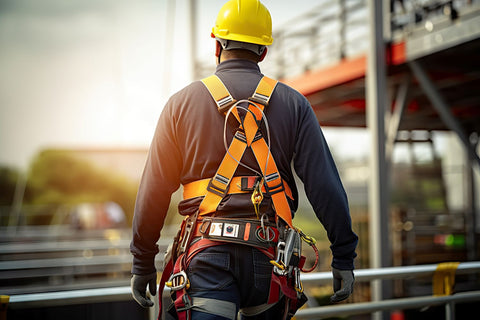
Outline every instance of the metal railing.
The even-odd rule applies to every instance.
[[[66,226],[39,226],[35,227],[22,227],[17,230],[14,236],[2,232],[7,228],[0,228],[0,294],[16,295],[26,293],[65,291],[99,288],[111,286],[119,287],[128,285],[130,280],[132,257],[129,249],[131,230],[123,229],[91,230],[76,231]],[[157,243],[162,251],[167,246],[170,240],[161,240]],[[158,268],[162,266],[163,255],[159,255],[155,261]]]
[[[387,310],[399,310],[421,308],[426,306],[445,305],[446,319],[453,320],[455,316],[455,304],[469,302],[480,301],[480,291],[468,291],[442,296],[434,296],[412,297],[372,302],[367,302],[308,308],[299,310],[296,315],[296,319],[317,319],[321,317],[364,314]],[[85,304],[112,301],[127,301],[132,299],[129,287],[119,287],[117,288],[106,288],[43,293],[14,295],[10,297],[9,308],[22,309],[36,307],[46,307],[62,305]],[[366,282],[382,280],[407,279],[429,276],[433,276],[437,270],[438,265],[421,265],[417,266],[394,267],[377,269],[363,269],[355,271],[356,282]],[[332,272],[321,272],[310,274],[302,274],[302,280],[304,284],[325,285],[332,284]],[[480,261],[460,263],[455,271],[455,275],[466,275],[480,272]],[[152,311],[151,318],[155,317]]]

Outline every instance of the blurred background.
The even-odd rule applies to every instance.
[[[0,0],[0,294],[8,295],[129,286],[131,259],[128,247],[136,192],[158,117],[169,96],[191,82],[212,73],[215,69],[214,42],[209,33],[224,0],[70,0]],[[480,40],[480,2],[472,0],[384,0],[384,38],[386,45],[386,116],[387,132],[386,136],[388,176],[388,222],[390,266],[420,265],[450,261],[473,261],[479,259],[478,236],[480,230],[478,136],[480,129]],[[366,121],[366,57],[369,46],[369,14],[366,0],[264,1],[273,18],[274,42],[260,67],[263,72],[296,88],[309,99],[327,138],[348,194],[354,227],[360,238],[356,268],[371,268],[369,248],[369,180],[374,169],[370,164],[373,138]],[[322,261],[316,271],[330,271],[329,243],[303,193],[294,223],[319,240]],[[182,194],[180,190],[173,195],[165,229],[159,242],[161,252],[171,241],[181,220],[175,209]],[[393,284],[393,296],[402,297],[431,292],[431,287],[423,280],[405,280]],[[359,284],[352,302],[369,301],[369,284]],[[417,60],[429,78],[426,85],[417,80],[418,75],[409,64]],[[310,288],[319,301],[332,292],[329,286]],[[465,289],[480,288],[477,279],[463,284]],[[108,307],[97,314],[120,312],[118,308]],[[22,310],[11,310],[11,318],[22,318]],[[161,269],[163,257],[158,256],[157,267]],[[125,308],[142,313],[129,303]]]

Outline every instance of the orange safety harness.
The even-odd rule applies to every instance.
[[[226,153],[213,178],[195,181],[184,185],[184,199],[203,196],[198,211],[184,220],[173,245],[171,258],[166,259],[159,292],[163,291],[164,284],[170,287],[175,295],[174,301],[178,319],[190,319],[191,315],[192,302],[187,292],[190,284],[184,271],[195,254],[206,248],[226,242],[244,243],[256,247],[268,256],[274,266],[268,304],[278,302],[281,292],[286,296],[287,304],[286,308],[292,315],[306,300],[299,276],[299,271],[309,272],[314,269],[318,261],[318,251],[315,246],[315,240],[293,227],[291,210],[287,198],[293,198],[289,185],[283,182],[271,153],[270,147],[260,129],[262,121],[266,124],[268,142],[270,142],[268,124],[264,111],[277,84],[276,80],[263,76],[252,97],[247,100],[235,101],[223,83],[215,74],[202,80],[216,103],[220,113],[225,114],[225,129],[229,115],[233,114],[239,125],[229,146],[225,140]],[[257,222],[253,220],[237,221],[239,224],[229,224],[215,216],[217,208],[227,194],[252,192],[251,199],[257,215]],[[265,193],[270,196],[276,213],[276,228],[266,224],[260,216],[259,207]],[[306,258],[301,255],[301,238],[315,249],[316,259],[314,266],[309,270],[302,269]],[[247,148],[251,148],[260,168],[261,173],[240,162]],[[247,167],[258,175],[238,177],[234,175],[239,165]],[[217,232],[212,230],[229,225],[230,231]],[[288,248],[294,248],[293,252],[286,254]],[[162,299],[160,294],[160,318]]]

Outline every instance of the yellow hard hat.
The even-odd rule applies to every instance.
[[[270,14],[267,8],[258,0],[230,0],[222,7],[217,17],[215,25],[212,29],[212,37],[223,39],[256,44],[261,45],[271,45],[273,41],[272,34],[272,23]]]

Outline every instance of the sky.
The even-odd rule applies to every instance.
[[[191,39],[188,12],[188,1],[146,0],[129,1],[125,0],[21,0],[0,0],[0,165],[26,169],[32,157],[43,148],[83,148],[148,147],[159,115],[168,97],[192,81],[190,50]],[[196,56],[205,57],[212,55],[211,64],[215,63],[213,56],[214,40],[210,38],[210,32],[223,0],[196,0]],[[273,29],[301,14],[307,12],[318,3],[307,0],[264,0],[272,15]]]

